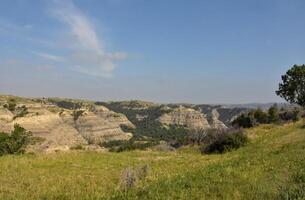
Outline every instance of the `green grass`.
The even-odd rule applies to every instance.
[[[305,129],[301,129],[301,123],[280,126],[267,125],[247,130],[252,140],[247,146],[235,151],[221,155],[202,155],[194,148],[185,148],[176,152],[137,151],[117,153],[105,153],[74,151],[67,153],[58,153],[46,155],[36,155],[6,156],[0,157],[0,199],[108,199],[260,199],[305,199]],[[137,183],[135,187],[126,192],[119,189],[119,180],[121,171],[127,168],[147,164],[150,168],[149,176],[143,181]]]

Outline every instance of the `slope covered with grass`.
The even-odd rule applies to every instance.
[[[0,156],[0,199],[298,199],[305,199],[305,129],[301,127],[301,123],[280,126],[274,125],[261,126],[247,131],[251,140],[248,145],[236,151],[220,155],[201,155],[195,148],[185,148],[175,152],[162,152],[138,151],[118,153],[75,152],[44,155]],[[121,191],[118,185],[122,170],[132,166],[137,166],[146,164],[150,167],[150,172],[147,178],[137,183],[135,187],[126,191]]]

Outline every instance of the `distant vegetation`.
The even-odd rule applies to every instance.
[[[112,102],[108,103],[98,102],[95,104],[105,106],[114,111],[125,114],[127,117],[136,127],[134,130],[127,127],[121,127],[124,131],[133,133],[133,138],[128,141],[112,141],[100,144],[102,146],[110,149],[110,151],[118,152],[127,151],[138,149],[146,149],[164,142],[171,147],[178,148],[187,145],[197,145],[202,146],[213,145],[212,142],[216,142],[225,137],[220,137],[220,135],[224,136],[228,132],[234,132],[231,129],[225,133],[221,130],[212,129],[206,130],[191,130],[182,126],[172,125],[165,127],[156,120],[158,118],[162,115],[169,112],[171,110],[166,109],[161,105],[151,105],[141,104],[141,102],[130,101],[128,105],[127,102]],[[227,149],[217,153],[223,153],[230,150],[241,147],[242,145],[229,144],[231,147],[223,147]],[[206,151],[204,153],[213,153],[211,149],[210,152]],[[179,105],[170,105],[174,107]],[[137,117],[142,116],[140,120]],[[231,141],[231,137],[227,139]]]
[[[21,107],[18,106],[15,110],[15,114],[13,118],[14,119],[21,117],[24,117],[27,113],[28,115],[28,108],[24,105],[20,106]]]
[[[131,139],[126,141],[124,140],[115,140],[107,142],[104,142],[99,145],[102,147],[104,147],[109,149],[109,151],[114,152],[118,152],[129,151],[138,149],[139,150],[143,150],[156,145],[159,142],[155,141],[138,141],[133,138]]]
[[[49,102],[54,104],[61,108],[72,110],[74,110],[82,108],[83,103],[81,102],[76,102],[67,100],[55,99],[50,98],[46,100],[50,101]]]
[[[7,102],[7,103],[3,105],[3,107],[10,111],[10,112],[14,114],[13,120],[14,119],[21,117],[24,117],[27,113],[28,115],[28,108],[24,105],[19,106],[16,104],[16,100],[12,98],[10,98]]]
[[[76,122],[81,115],[82,117],[82,115],[84,112],[84,110],[73,110],[72,114],[74,122],[75,120]]]
[[[9,99],[11,100],[8,100],[7,104],[5,104],[2,106],[12,112],[14,112],[16,108],[17,105],[14,99]]]
[[[274,105],[271,107],[266,111],[261,110],[260,108],[254,109],[246,113],[244,113],[237,117],[232,123],[232,125],[236,127],[249,128],[256,126],[260,124],[269,124],[273,123],[277,124],[280,123],[284,123],[292,121],[295,122],[299,120],[303,117],[305,113],[303,111],[300,107],[286,108],[278,109],[277,105]]]

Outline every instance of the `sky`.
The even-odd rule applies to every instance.
[[[282,75],[293,65],[305,63],[305,0],[155,0],[151,1],[141,0],[0,0],[0,93],[31,97],[62,97],[105,101],[130,100],[136,99],[164,103],[208,103],[215,104],[278,102],[283,101],[274,94]]]

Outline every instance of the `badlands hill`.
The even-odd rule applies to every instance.
[[[41,142],[31,148],[32,150],[39,151],[46,151],[67,150],[81,145],[91,149],[100,149],[99,144],[109,141],[116,140],[129,140],[135,134],[153,137],[155,132],[156,128],[183,127],[190,130],[217,129],[225,129],[230,126],[230,122],[239,114],[246,111],[246,108],[236,108],[232,107],[228,108],[222,106],[208,105],[176,104],[170,104],[166,105],[140,101],[101,102],[56,98],[23,98],[14,96],[0,95],[0,131],[9,133],[13,128],[14,124],[19,124],[23,127],[32,132],[34,136],[41,138]]]

